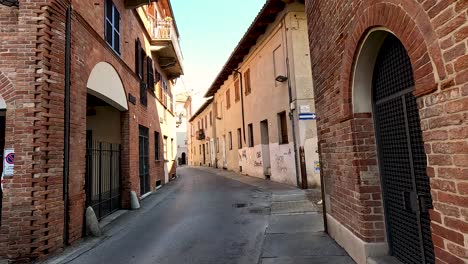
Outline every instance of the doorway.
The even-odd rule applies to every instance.
[[[140,189],[140,194],[141,196],[149,192],[150,192],[149,161],[149,129],[143,126],[139,126],[139,167]]]
[[[206,148],[204,143],[203,145],[203,165],[207,164],[206,163]]]
[[[186,165],[186,154],[184,151],[181,155],[181,160],[180,165]]]
[[[0,174],[1,176],[3,173],[3,162],[4,158],[3,158],[5,143],[5,139],[6,119],[6,110],[2,109],[0,111],[0,155],[1,159]],[[3,193],[3,192],[0,187],[0,224],[1,226],[2,213]]]
[[[226,144],[226,137],[227,136],[223,135],[223,154],[222,152],[223,156],[223,169],[227,169],[227,159]]]
[[[121,208],[120,198],[121,166],[120,168],[121,148],[121,133],[120,128],[121,112],[117,109],[106,102],[88,93],[87,98],[86,121],[86,152],[85,159],[86,165],[85,182],[86,206],[91,206],[95,212],[99,220]]]
[[[264,175],[266,179],[270,179],[271,173],[271,163],[270,156],[269,139],[269,135],[268,120],[264,120],[260,122],[261,136],[262,157],[262,161],[263,165]]]
[[[379,166],[382,182],[388,238],[391,254],[405,263],[435,263],[431,236],[429,210],[432,206],[432,201],[429,183],[429,178],[426,173],[427,162],[422,137],[419,114],[415,96],[413,94],[415,84],[410,60],[404,47],[396,37],[390,34],[385,39],[380,49],[374,69],[373,78],[373,107],[379,162]]]

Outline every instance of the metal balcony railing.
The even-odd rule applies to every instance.
[[[205,134],[203,129],[201,129],[197,131],[196,136],[197,140],[201,140],[205,139]]]
[[[151,37],[155,40],[164,41],[171,41],[178,56],[180,61],[183,59],[179,43],[179,39],[175,29],[174,22],[170,19],[152,19],[150,22],[150,28],[153,30],[150,30]]]

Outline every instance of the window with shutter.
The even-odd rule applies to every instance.
[[[286,112],[284,111],[280,113],[278,113],[278,120],[279,138],[279,144],[286,144],[289,142],[288,137],[288,130],[287,125]]]
[[[147,57],[147,85],[149,90],[154,92],[154,88],[155,82],[154,77],[153,62],[151,58],[149,57]]]
[[[229,109],[231,105],[230,102],[230,92],[229,88],[226,92],[226,105],[227,109]]]
[[[245,95],[247,95],[251,93],[251,84],[250,73],[250,69],[248,69],[244,72],[245,88]]]
[[[240,99],[240,94],[239,83],[239,79],[236,79],[234,84],[235,88],[235,102],[238,102]]]
[[[141,81],[140,84],[140,102],[143,106],[147,106],[147,84],[145,82]]]
[[[141,44],[139,39],[138,38],[135,42],[135,71],[136,75],[140,77],[140,80],[142,76],[141,75],[142,71],[141,70]]]

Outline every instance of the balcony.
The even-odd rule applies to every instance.
[[[173,21],[170,19],[155,19],[150,21],[151,50],[157,57],[162,70],[165,72],[169,79],[174,79],[180,77],[183,73],[183,67],[182,63],[183,59],[179,44],[179,40]]]
[[[125,8],[129,9],[133,9],[143,5],[147,5],[150,2],[157,2],[157,0],[126,0],[124,1],[125,5]]]
[[[197,140],[204,140],[205,138],[205,134],[203,129],[201,129],[196,132],[196,136]]]

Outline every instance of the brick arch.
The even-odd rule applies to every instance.
[[[3,99],[7,105],[7,109],[10,104],[14,103],[14,95],[13,90],[14,92],[14,87],[13,83],[10,80],[4,73],[0,71],[0,95]]]
[[[407,51],[412,64],[415,81],[415,96],[421,96],[432,92],[437,89],[437,83],[441,80],[445,79],[446,75],[444,64],[442,59],[442,55],[437,36],[427,15],[419,4],[412,1],[390,0],[381,0],[375,2],[371,5],[364,8],[353,24],[345,44],[345,49],[342,64],[341,81],[342,79],[343,116],[346,120],[353,116],[352,97],[353,69],[358,54],[358,51],[369,31],[377,27],[382,27],[388,30],[401,40]]]

